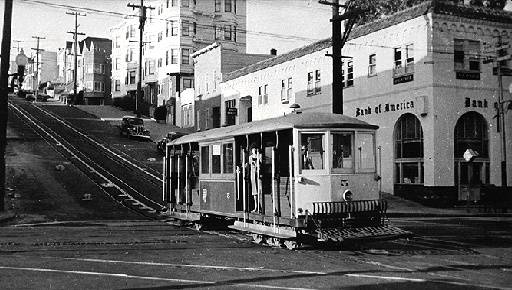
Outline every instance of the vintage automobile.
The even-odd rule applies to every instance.
[[[150,139],[150,134],[149,130],[145,129],[143,119],[141,118],[130,116],[124,116],[120,125],[119,126],[121,136],[127,136],[131,138],[137,138]]]

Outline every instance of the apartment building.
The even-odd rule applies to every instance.
[[[143,81],[144,97],[143,102],[148,106],[147,111],[151,116],[153,110],[158,106],[166,105],[168,109],[170,122],[175,123],[176,117],[176,102],[177,92],[194,87],[193,65],[191,55],[196,51],[201,49],[214,42],[220,42],[227,49],[241,53],[245,52],[246,6],[245,0],[210,0],[206,1],[184,0],[162,0],[147,2],[155,10],[148,10],[148,19],[144,30],[143,59]],[[128,19],[111,30],[113,38],[112,59],[114,63],[112,88],[114,98],[122,98],[128,95],[135,96],[138,77],[138,19]]]
[[[494,186],[512,185],[512,113],[505,113],[506,127],[501,126],[496,107],[503,93],[506,106],[512,100],[508,88],[512,80],[509,65],[503,62],[502,89],[498,85],[496,62],[483,62],[494,58],[499,41],[509,42],[512,34],[512,14],[504,11],[455,5],[433,1],[426,2],[372,23],[355,28],[342,52],[344,56],[342,75],[333,80],[343,84],[344,114],[380,126],[376,139],[379,171],[382,191],[420,200],[430,199],[434,202],[465,200],[478,200],[480,193],[493,191]],[[237,100],[235,107],[240,110],[240,99],[252,98],[252,119],[257,120],[289,114],[299,106],[301,111],[332,112],[332,60],[325,53],[332,53],[331,40],[326,39],[224,75],[221,90],[237,89],[237,95],[229,97]],[[350,138],[347,142],[347,158],[353,158],[358,152]],[[463,158],[466,149],[471,149],[479,155],[470,163]],[[506,157],[501,146],[506,143]],[[505,159],[506,165],[502,172],[501,164]],[[507,139],[502,142],[503,130]]]
[[[111,56],[112,42],[110,39],[94,37],[87,37],[78,42],[77,53],[77,90],[84,99],[79,101],[89,105],[99,105],[111,103],[111,77],[112,65]],[[66,42],[66,46],[58,51],[56,57],[57,61],[56,68],[57,74],[56,79],[61,83],[65,84],[65,92],[68,94],[74,94],[74,72],[75,68],[74,63],[74,52],[75,50],[73,42]]]

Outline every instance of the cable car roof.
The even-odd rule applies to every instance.
[[[263,132],[270,132],[283,130],[287,129],[298,128],[302,129],[309,128],[313,129],[318,128],[335,128],[358,129],[378,129],[378,126],[350,117],[344,115],[338,114],[312,112],[306,113],[290,114],[283,116],[225,127],[212,129],[204,131],[193,133],[179,138],[170,143],[172,145],[221,139],[237,136],[241,136]]]

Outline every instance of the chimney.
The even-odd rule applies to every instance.
[[[277,54],[277,50],[274,48],[273,47],[270,51],[270,55],[276,56]]]

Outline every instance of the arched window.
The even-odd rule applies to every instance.
[[[395,126],[395,184],[423,184],[424,181],[423,176],[423,133],[420,121],[418,119],[415,115],[408,113],[401,116],[398,120]]]
[[[468,185],[471,180],[472,186],[489,183],[490,175],[489,161],[488,128],[487,123],[483,116],[476,112],[468,112],[460,117],[455,126],[454,139],[455,178],[455,184],[460,185]],[[472,166],[469,166],[468,162],[463,159],[463,154],[468,149],[478,152],[478,157],[472,162]]]
[[[475,112],[469,112],[460,117],[455,128],[455,143],[454,158],[461,158],[467,149],[471,149],[478,152],[480,158],[488,158],[488,141],[487,124],[484,118],[479,114]]]

